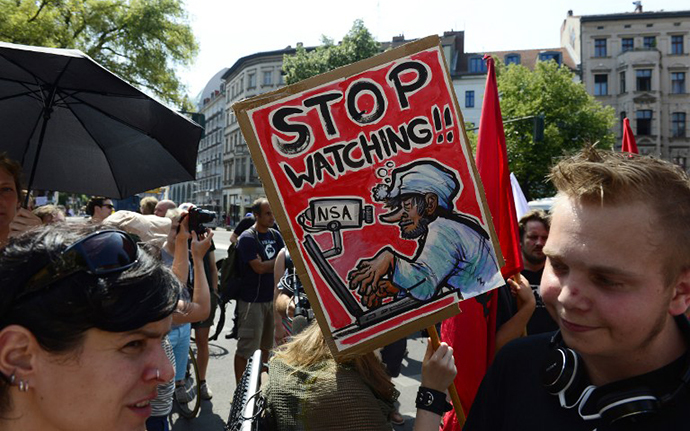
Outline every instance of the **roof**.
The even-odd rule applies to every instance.
[[[209,99],[220,90],[223,82],[222,76],[229,68],[223,68],[214,75],[208,82],[202,91],[197,97],[196,103],[199,110],[201,110],[204,104],[204,100]]]
[[[540,53],[549,52],[560,52],[562,55],[562,64],[573,70],[578,69],[574,61],[568,52],[566,48],[560,47],[559,48],[541,49],[516,50],[510,51],[491,51],[483,53],[505,60],[505,56],[511,54],[520,54],[520,64],[532,70],[536,65]]]
[[[682,11],[670,11],[648,12],[633,12],[597,15],[586,15],[580,16],[580,22],[586,22],[613,21],[638,20],[662,19],[664,18],[681,18],[690,17],[690,10],[686,10]]]
[[[226,80],[236,72],[242,68],[244,64],[252,60],[262,58],[286,55],[294,54],[296,52],[296,48],[291,48],[293,47],[289,46],[284,49],[271,51],[260,52],[252,54],[242,57],[235,62],[230,68],[225,71],[221,78],[222,80]],[[306,47],[305,49],[308,51],[315,49],[314,47]]]

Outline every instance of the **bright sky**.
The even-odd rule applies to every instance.
[[[183,81],[188,86],[191,97],[195,97],[205,86],[215,73],[224,67],[230,67],[241,57],[259,52],[277,50],[302,42],[306,46],[318,45],[323,34],[338,42],[347,33],[355,19],[363,19],[365,25],[378,41],[390,41],[393,36],[403,34],[407,39],[418,38],[451,30],[465,30],[465,51],[472,52],[559,47],[560,43],[560,28],[569,8],[577,15],[586,15],[631,12],[635,9],[632,0],[427,0],[420,1],[400,0],[262,0],[186,0],[193,30],[200,44],[200,51],[194,66],[179,71]],[[673,11],[690,9],[689,0],[643,0],[644,11]]]

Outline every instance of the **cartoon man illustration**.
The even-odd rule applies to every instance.
[[[454,201],[460,194],[462,186],[451,170],[435,161],[423,159],[393,170],[391,185],[380,184],[373,188],[373,199],[382,203],[391,211],[378,217],[381,222],[398,224],[403,239],[417,239],[418,245],[415,256],[410,259],[387,246],[377,252],[374,257],[360,260],[355,268],[348,275],[350,290],[358,289],[362,304],[371,309],[380,306],[385,298],[393,296],[410,296],[421,301],[426,301],[440,294],[443,287],[459,292],[465,300],[496,286],[501,283],[501,276],[489,235],[474,218],[454,211]]]

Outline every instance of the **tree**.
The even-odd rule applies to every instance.
[[[1,0],[0,5],[0,40],[13,43],[61,48],[75,48],[81,50],[108,69],[134,85],[169,103],[188,109],[191,105],[185,94],[186,90],[175,74],[175,65],[189,65],[198,52],[197,42],[187,21],[187,15],[181,0],[43,0],[37,1],[15,0]]]
[[[344,66],[380,53],[381,46],[373,37],[361,20],[355,20],[352,27],[340,43],[336,45],[332,39],[322,35],[322,45],[312,50],[307,51],[303,46],[298,46],[294,55],[284,55],[283,68],[287,84],[291,84],[339,67]]]
[[[504,121],[509,119],[544,114],[544,139],[540,142],[533,142],[533,121],[529,120],[512,122],[505,124],[506,143],[511,171],[515,174],[528,199],[550,196],[555,192],[552,185],[544,180],[555,159],[578,150],[584,145],[597,143],[597,148],[613,148],[614,136],[611,130],[615,121],[614,108],[603,106],[587,93],[583,84],[574,81],[574,75],[567,67],[559,67],[555,61],[537,62],[533,72],[521,65],[504,66],[497,60],[497,80],[501,101],[501,108]]]

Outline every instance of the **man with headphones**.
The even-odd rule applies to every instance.
[[[690,428],[690,326],[684,314],[690,304],[690,181],[685,173],[670,163],[646,157],[587,149],[581,153],[558,163],[552,170],[550,178],[558,190],[549,237],[544,248],[547,260],[540,288],[547,309],[559,326],[560,331],[514,340],[501,350],[483,381],[468,416],[465,431],[510,430],[674,430]]]

